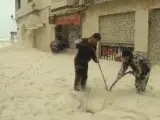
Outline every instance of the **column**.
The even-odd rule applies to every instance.
[[[135,37],[134,41],[135,45],[135,50],[137,51],[141,51],[148,52],[148,26],[149,14],[149,10],[144,8],[138,8],[135,14]]]

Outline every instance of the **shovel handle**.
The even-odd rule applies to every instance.
[[[115,80],[114,82],[111,86],[109,90],[110,92],[115,85],[120,79]],[[123,77],[124,76],[128,74],[132,72],[130,71],[129,71],[125,73],[124,73]]]
[[[105,85],[107,91],[108,91],[108,87],[103,73],[99,62],[98,61],[98,65],[101,72],[101,74],[103,78]]]
[[[98,61],[98,65],[103,79],[105,84],[105,89],[108,91],[109,90],[104,76],[102,69],[100,65],[99,60]],[[93,47],[92,50],[93,50],[95,57],[96,55],[96,53]]]

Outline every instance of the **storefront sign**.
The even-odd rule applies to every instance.
[[[58,17],[56,19],[56,24],[80,24],[80,15],[78,14],[72,14],[70,15]]]

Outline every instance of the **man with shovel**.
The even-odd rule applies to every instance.
[[[133,74],[135,77],[135,86],[138,93],[142,93],[145,92],[148,81],[150,75],[151,67],[149,60],[145,54],[145,53],[137,51],[138,52],[132,52],[128,49],[124,49],[122,52],[122,64],[121,68],[118,73],[118,75],[116,81],[112,85],[110,89],[111,90],[112,88],[118,80],[119,80],[126,74],[125,72],[128,68],[130,66],[132,70],[132,71],[127,72]]]
[[[89,38],[84,38],[80,41],[77,44],[76,42],[76,47],[78,50],[76,55],[74,59],[75,73],[74,90],[77,91],[85,90],[88,76],[88,64],[91,59],[96,63],[98,63],[99,62],[96,56],[95,52],[97,48],[96,49],[97,44],[101,39],[101,37],[99,33],[95,33]]]

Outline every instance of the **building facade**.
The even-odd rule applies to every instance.
[[[85,37],[89,36],[95,32],[100,32],[102,36],[102,40],[99,45],[99,49],[98,53],[99,57],[113,60],[118,51],[116,48],[130,47],[130,48],[135,50],[138,51],[143,51],[147,53],[153,64],[160,63],[160,35],[159,33],[160,29],[159,24],[160,26],[160,1],[158,0],[141,0],[137,1],[133,0],[120,0],[122,1],[114,0],[107,0],[107,2],[104,1],[106,0],[102,0],[101,3],[96,4],[96,3],[88,7],[88,8],[85,13],[85,17],[82,22],[82,36]],[[97,0],[93,0],[94,2]]]
[[[17,1],[21,1],[21,7],[19,4],[15,4],[18,9],[16,11],[16,15],[18,27],[18,35],[21,42],[30,41],[32,47],[36,47],[49,52],[49,44],[51,41],[56,39],[56,35],[60,33],[67,42],[71,48],[75,49],[75,40],[84,37],[90,37],[93,33],[98,32],[102,35],[102,39],[98,46],[97,55],[101,58],[110,60],[114,60],[119,53],[119,51],[125,47],[129,47],[133,50],[146,52],[152,61],[152,63],[159,64],[160,58],[160,33],[159,35],[160,27],[160,1],[158,0],[101,0],[46,0],[45,2],[42,0],[15,0]]]
[[[51,30],[53,26],[48,23],[48,19],[50,8],[50,4],[51,4],[50,0],[15,0],[16,9],[16,13],[15,18],[16,16],[17,25],[18,41],[23,44],[27,45],[31,47],[38,48],[44,51],[48,51],[50,50],[48,46],[49,46],[52,36]]]
[[[79,12],[80,10],[84,8],[79,7],[79,0],[28,0],[15,0],[16,10],[16,16],[15,14],[18,29],[17,31],[18,35],[18,39],[20,43],[27,45],[31,47],[38,48],[44,51],[50,51],[50,42],[57,39],[56,36],[57,34],[61,34],[62,38],[63,36],[63,41],[66,41],[66,44],[69,44],[69,47],[73,49],[75,48],[74,40],[77,39],[81,38],[81,20]]]
[[[51,25],[55,25],[55,30],[54,28],[53,33],[55,33],[55,36],[60,35],[62,36],[63,42],[64,40],[66,44],[69,44],[69,48],[73,49],[74,51],[75,47],[75,42],[76,40],[81,38],[82,36],[82,17],[81,10],[82,12],[85,8],[85,7],[81,5],[80,0],[53,0],[51,5],[51,9],[49,19]]]

